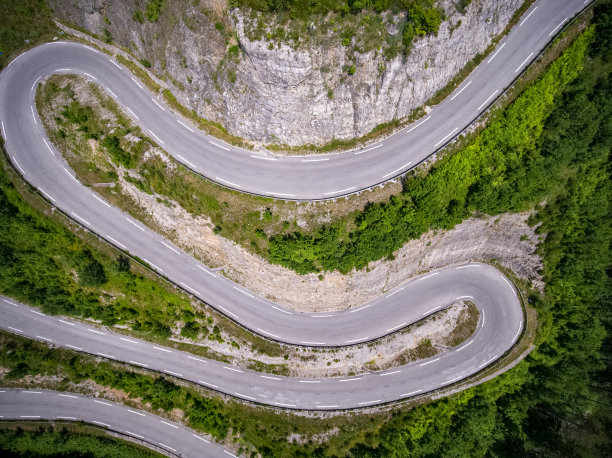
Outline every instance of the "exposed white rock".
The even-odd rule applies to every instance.
[[[49,0],[58,17],[100,35],[107,28],[116,43],[129,49],[136,57],[149,59],[156,74],[168,76],[168,86],[181,102],[197,111],[199,115],[222,124],[233,134],[260,142],[278,142],[290,145],[325,143],[335,139],[347,139],[365,134],[379,124],[407,116],[444,86],[477,54],[485,50],[495,36],[503,31],[522,0],[473,0],[462,15],[451,0],[439,0],[438,5],[445,11],[447,19],[441,24],[438,34],[419,38],[413,44],[411,53],[405,58],[400,55],[386,62],[381,52],[354,53],[352,59],[350,47],[302,45],[295,49],[285,44],[269,49],[269,41],[249,41],[244,26],[248,13],[233,9],[229,15],[242,50],[237,60],[228,57],[227,49],[236,42],[234,37],[215,28],[215,23],[224,17],[224,2],[209,0],[198,2],[177,1],[166,7],[158,22],[139,23],[131,18],[136,10],[144,10],[144,0],[125,2],[118,0]],[[354,64],[357,70],[349,76],[341,67]],[[398,32],[397,26],[390,23],[387,30]]]

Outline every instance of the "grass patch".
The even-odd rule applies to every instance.
[[[43,42],[50,41],[58,31],[52,19],[52,12],[45,0],[21,0],[17,1],[5,0],[0,0],[0,39],[0,70],[4,68],[10,61],[23,51]]]

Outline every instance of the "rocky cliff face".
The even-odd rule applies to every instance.
[[[48,0],[58,18],[100,36],[110,36],[115,43],[127,49],[138,58],[150,61],[154,72],[166,78],[169,87],[179,100],[205,118],[219,122],[233,134],[264,143],[277,142],[292,145],[311,143],[320,144],[336,139],[345,139],[363,135],[379,124],[407,116],[445,85],[475,55],[485,50],[495,36],[502,32],[522,0],[473,0],[462,15],[452,0],[438,0],[447,15],[437,34],[416,39],[408,57],[398,56],[389,61],[379,52],[356,53],[347,46],[300,45],[296,48],[282,43],[273,46],[268,40],[254,41],[247,39],[250,15],[237,9],[227,13],[225,0],[179,0],[167,3],[157,22],[139,21],[134,13],[145,10],[146,0],[127,2],[120,0]],[[400,33],[390,12],[385,18],[388,33]],[[354,64],[354,73],[347,71]],[[270,31],[276,26],[270,21]]]

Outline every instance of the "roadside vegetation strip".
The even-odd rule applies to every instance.
[[[74,316],[99,320],[105,325],[127,324],[135,335],[158,342],[166,342],[173,334],[203,341],[212,340],[223,342],[222,334],[257,352],[279,357],[288,352],[286,348],[253,335],[199,302],[193,301],[157,276],[147,272],[124,255],[89,234],[73,228],[78,235],[74,235],[61,224],[71,224],[59,214],[37,200],[28,189],[17,181],[12,182],[2,169],[0,173],[0,199],[2,226],[0,230],[0,242],[10,262],[4,265],[0,277],[0,291],[38,307],[48,314]],[[232,358],[205,347],[175,342],[174,346],[229,363]],[[52,218],[47,218],[28,204],[32,204]],[[182,328],[176,329],[178,323],[182,323]],[[21,188],[19,193],[13,182]],[[3,168],[8,166],[3,158]]]
[[[306,246],[305,258],[314,257],[314,265],[306,271],[350,269],[356,261],[343,261],[348,267],[328,266],[309,251],[320,249],[313,246],[324,233],[341,240],[365,219],[371,218],[366,214],[376,209],[369,207],[363,212],[349,210],[356,205],[363,205],[373,197],[369,193],[352,198],[347,206],[344,202],[315,205],[314,215],[309,219],[306,231],[295,224],[300,205],[292,202],[280,202],[238,194],[215,185],[189,172],[170,158],[149,157],[145,161],[142,156],[148,149],[141,144],[131,145],[114,137],[117,148],[111,151],[111,161],[94,161],[83,155],[67,157],[85,184],[118,179],[118,167],[127,165],[133,173],[124,179],[136,186],[141,192],[158,195],[170,205],[176,202],[194,216],[209,216],[214,224],[214,231],[240,244],[248,250],[303,273],[303,266],[295,267],[283,257],[292,257],[291,253],[279,254],[279,249],[290,249],[292,237],[296,235],[295,244],[302,243],[300,236],[305,236]],[[65,151],[70,151],[75,143],[80,145],[79,149],[86,152],[89,148],[84,144],[88,137],[87,133],[61,139],[57,134],[66,131],[70,123],[63,122],[65,127],[54,128],[47,125],[48,133],[57,144],[66,143]],[[145,219],[154,229],[159,230],[144,209],[135,207],[132,199],[114,194],[113,204],[126,208],[138,218]],[[123,116],[117,115],[120,122],[130,126],[126,131],[140,136],[146,144],[147,138]],[[331,210],[334,216],[328,227],[323,229],[316,223],[318,214],[321,218]],[[103,104],[114,113],[120,113],[119,107],[105,100]],[[105,195],[116,193],[114,189],[99,189]],[[113,126],[98,128],[100,136]],[[169,168],[165,166],[166,159],[177,166]],[[82,129],[84,125],[74,124],[71,129]],[[377,251],[365,246],[360,252]],[[383,257],[388,256],[391,251],[383,248]],[[409,237],[418,237],[425,227]],[[411,199],[404,194],[400,194],[400,200]],[[382,200],[389,193],[381,193],[378,199]],[[105,96],[98,91],[94,91],[100,99]],[[359,268],[370,258],[359,261]],[[334,232],[336,227],[342,228],[341,232]],[[325,252],[332,247],[325,247],[321,250]],[[90,118],[94,118],[93,113],[90,107]],[[192,199],[191,195],[196,195],[199,199]],[[360,230],[352,232],[359,235]],[[93,161],[97,166],[91,167]],[[408,239],[403,238],[400,243]]]
[[[265,146],[270,150],[286,152],[290,154],[317,153],[325,153],[349,150],[369,143],[376,139],[385,137],[426,116],[425,107],[439,104],[448,97],[459,87],[478,65],[482,63],[495,49],[499,43],[503,40],[533,4],[536,0],[525,0],[514,13],[508,24],[500,34],[494,37],[487,49],[473,57],[449,82],[421,106],[413,109],[409,115],[400,119],[394,119],[378,125],[368,133],[360,137],[344,140],[334,140],[324,145],[317,145],[311,144],[296,146],[292,146],[281,144],[270,144]],[[458,2],[458,4],[469,4],[471,0]]]
[[[354,214],[368,202],[386,200],[392,191],[393,186],[356,196],[346,201],[311,204],[275,200],[242,194],[217,185],[187,169],[172,157],[153,146],[153,142],[98,85],[85,83],[81,77],[70,75],[53,75],[36,92],[37,107],[42,116],[47,134],[83,183],[90,186],[100,183],[114,183],[116,187],[96,187],[96,191],[104,196],[107,200],[158,231],[162,230],[149,215],[149,211],[138,204],[123,188],[123,183],[129,183],[142,193],[156,197],[157,203],[172,208],[176,204],[194,217],[210,218],[215,232],[238,243],[250,251],[263,256],[267,253],[268,235],[290,233],[298,228],[298,220],[306,219],[307,227],[316,227],[331,214],[335,220]],[[399,192],[399,185],[394,189]],[[92,95],[96,103],[92,103]]]
[[[112,456],[118,458],[161,458],[162,455],[132,442],[109,436],[106,431],[98,427],[68,422],[61,419],[50,421],[0,421],[0,449],[5,453],[11,453],[15,456],[55,456],[68,455],[81,456],[86,455],[94,457],[103,456]]]
[[[225,128],[219,124],[200,117],[193,111],[182,105],[168,89],[164,89],[150,76],[148,66],[141,60],[137,63],[135,58],[127,48],[120,50],[131,58],[127,59],[118,53],[116,57],[137,76],[142,78],[146,85],[155,93],[161,93],[167,104],[185,117],[190,119],[204,131],[238,147],[249,148],[254,147],[248,140],[229,134]],[[341,151],[355,148],[381,136],[388,136],[398,129],[426,115],[424,107],[418,107],[403,119],[394,119],[376,126],[372,131],[361,137],[345,140],[335,140],[324,146],[310,144],[293,147],[273,144],[266,147],[270,150],[281,150],[290,154],[307,151],[314,152],[328,152]],[[513,27],[536,0],[525,0],[521,6],[516,10],[504,31],[494,38],[491,44],[484,52],[477,55],[443,88],[431,99],[426,102],[424,106],[436,104],[448,96],[471,72],[476,66],[494,50],[497,43],[510,32]],[[415,11],[420,11],[424,8],[428,11],[435,11],[434,5],[429,0],[425,0],[423,4],[412,3],[408,8],[410,12],[418,15],[406,19],[406,23],[424,20]],[[439,27],[433,21],[435,15],[428,18],[425,24],[421,24],[420,35],[427,29],[429,34]],[[112,54],[107,48],[113,49],[108,43],[104,44],[99,42],[94,45],[101,46],[102,51]],[[100,38],[84,30],[78,30],[89,40]],[[389,4],[375,6],[374,11],[381,12],[380,8],[388,8]],[[370,21],[370,12],[364,12],[366,21]],[[403,42],[409,43],[411,39],[403,35]],[[401,49],[396,46],[392,46],[396,54]],[[414,25],[405,27],[408,33]],[[279,12],[288,7],[280,6]],[[459,4],[469,4],[471,0]],[[409,53],[410,45],[405,49]]]

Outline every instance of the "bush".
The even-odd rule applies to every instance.
[[[184,337],[195,340],[198,336],[200,331],[200,327],[199,324],[195,321],[191,321],[187,323],[184,326],[181,330],[180,334]]]
[[[129,272],[131,268],[131,265],[130,258],[124,255],[119,255],[117,259],[118,270],[121,272]]]
[[[165,2],[165,0],[148,0],[146,7],[145,15],[146,13],[147,19],[151,22],[156,22],[160,15]]]
[[[101,129],[97,122],[91,107],[87,106],[83,107],[77,101],[73,101],[70,105],[64,106],[61,113],[63,117],[74,124],[80,125],[77,130],[84,133],[85,138],[98,139],[101,134]]]
[[[144,15],[142,11],[138,10],[136,10],[133,15],[132,18],[135,22],[140,22],[138,23],[143,24],[144,20]]]
[[[104,28],[102,37],[103,41],[109,44],[113,41],[111,33],[107,28]]]
[[[108,135],[102,140],[101,144],[105,147],[111,158],[116,164],[122,165],[127,168],[131,168],[135,165],[136,161],[136,157],[131,154],[123,149],[120,145],[118,137],[114,135]]]
[[[87,251],[85,255],[89,258],[78,272],[79,276],[79,283],[84,286],[97,287],[107,283],[108,279],[103,265],[98,261],[92,257],[91,253]]]

